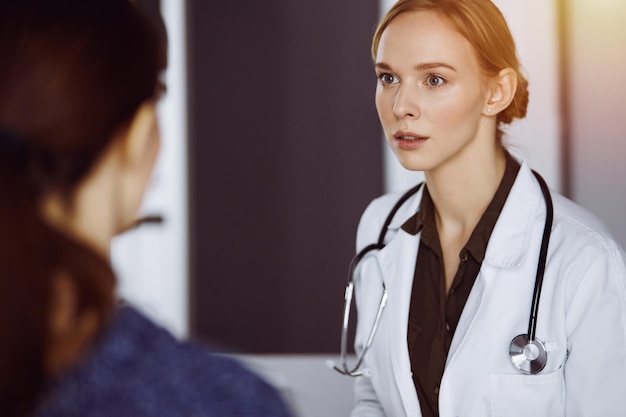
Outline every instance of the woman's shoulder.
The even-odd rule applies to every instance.
[[[93,350],[78,367],[60,379],[39,416],[69,416],[104,417],[193,415],[212,416],[234,415],[241,416],[289,416],[284,403],[274,388],[254,373],[232,358],[211,352],[208,348],[196,343],[179,341],[168,332],[151,321],[133,307],[123,307],[118,313]]]
[[[565,197],[558,193],[553,193],[554,215],[554,228],[568,240],[573,241],[581,241],[590,244],[595,243],[598,247],[612,248],[618,245],[612,233],[607,227],[605,223],[601,221],[599,217],[584,207]]]
[[[560,194],[557,190],[551,189],[550,194],[553,205],[553,211],[554,215],[551,235],[550,246],[554,248],[562,248],[558,255],[568,259],[577,257],[579,261],[595,259],[608,256],[619,262],[623,262],[621,249],[610,231],[599,217],[581,205]],[[539,185],[531,173],[531,169],[526,162],[522,160],[519,174],[511,194],[517,189],[515,203],[522,204],[527,201],[536,201],[536,207],[543,207],[541,193]],[[543,208],[536,212],[534,206],[527,212],[531,217],[535,217],[539,220],[545,218],[545,213]]]
[[[620,282],[626,279],[626,257],[622,248],[606,225],[594,214],[582,206],[557,193],[553,193],[554,213],[554,221],[550,245],[554,247],[562,261],[572,269],[572,276],[582,277],[594,265],[605,270],[604,279],[613,279],[618,278]]]

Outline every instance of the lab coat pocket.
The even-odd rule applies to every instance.
[[[545,416],[556,417],[565,415],[564,406],[564,381],[563,368],[551,373],[534,375],[514,374],[489,374],[489,390],[491,417],[510,417]]]

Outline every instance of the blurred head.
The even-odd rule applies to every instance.
[[[432,12],[441,18],[455,31],[468,41],[474,52],[481,71],[485,77],[495,77],[504,69],[509,68],[514,71],[517,79],[517,86],[510,105],[497,114],[497,138],[501,139],[502,133],[499,127],[503,124],[511,123],[514,119],[525,117],[528,103],[528,83],[521,72],[521,66],[517,56],[515,43],[505,20],[498,8],[489,0],[399,0],[384,16],[377,27],[373,38],[372,49],[373,60],[377,60],[381,38],[388,27],[397,17],[409,12],[426,11]]]
[[[89,311],[101,324],[113,305],[113,274],[106,259],[69,234],[50,225],[42,215],[41,202],[52,195],[58,196],[70,211],[78,190],[110,150],[138,118],[154,127],[154,106],[160,74],[165,66],[165,46],[160,32],[130,0],[28,0],[0,5],[0,164],[0,229],[4,231],[0,235],[0,338],[5,341],[0,347],[0,415],[19,415],[35,403],[50,375],[45,366],[45,355],[50,342],[49,310],[54,302],[52,295],[53,283],[58,276],[66,276],[77,296],[73,311],[77,317]],[[145,183],[156,155],[146,155]],[[138,205],[139,198],[126,204],[133,207]]]
[[[20,177],[31,185],[38,195],[54,190],[69,193],[84,177],[113,138],[117,129],[129,122],[142,103],[155,97],[157,83],[160,71],[164,66],[164,50],[156,32],[128,0],[94,1],[86,2],[73,0],[31,1],[23,6],[12,6],[2,21],[0,51],[3,57],[0,70],[0,128],[10,133],[28,148],[28,163],[21,167]]]

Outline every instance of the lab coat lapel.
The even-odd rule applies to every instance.
[[[401,395],[406,415],[416,415],[419,409],[415,390],[412,382],[410,360],[407,347],[407,336],[408,320],[413,279],[416,259],[419,243],[419,236],[413,236],[400,229],[390,243],[377,255],[388,294],[388,299],[386,317],[386,325],[390,327],[390,337],[387,342],[388,349],[396,385]]]
[[[528,252],[532,231],[531,225],[535,220],[537,216],[545,215],[545,210],[540,209],[542,202],[540,189],[530,169],[526,163],[522,162],[518,175],[492,233],[487,248],[481,269],[468,298],[453,338],[447,360],[448,365],[453,359],[456,353],[463,343],[481,307],[486,286],[494,279],[502,278],[500,274],[504,271],[519,268]]]
[[[533,230],[532,226],[538,218],[545,218],[545,206],[539,185],[528,165],[523,161],[517,177],[490,238],[483,263],[505,269],[514,269],[520,266],[528,253]]]

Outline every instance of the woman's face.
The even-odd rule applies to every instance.
[[[472,46],[462,35],[452,29],[448,23],[434,12],[406,12],[394,18],[381,36],[376,59],[375,68],[378,79],[376,94],[376,106],[387,141],[403,166],[410,170],[432,171],[455,160],[463,160],[469,149],[476,147],[477,138],[487,131],[481,124],[482,115],[486,108],[487,84],[482,74]]]
[[[125,139],[139,142],[137,155],[125,169],[124,173],[125,177],[124,185],[118,194],[120,196],[117,216],[118,220],[117,233],[127,230],[137,220],[137,216],[143,200],[150,183],[161,145],[161,139],[157,111],[157,103],[153,101],[147,101],[140,108],[135,118],[141,118],[133,122],[142,124],[142,129],[136,129],[140,132],[137,137]]]

